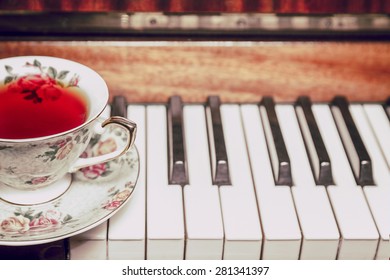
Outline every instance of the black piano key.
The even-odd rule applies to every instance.
[[[184,185],[188,184],[188,178],[185,145],[184,139],[183,116],[182,102],[180,96],[173,96],[169,99],[168,110],[168,143],[169,175],[169,183],[172,184]]]
[[[331,106],[332,112],[339,132],[351,166],[358,184],[362,186],[369,185],[374,185],[371,159],[362,140],[349,109],[349,104],[346,98],[341,96],[338,96],[333,99]]]
[[[310,98],[306,96],[302,96],[298,98],[296,105],[296,111],[299,123],[305,144],[307,152],[317,185],[322,185],[326,186],[334,184],[332,176],[331,162],[318,127],[311,107],[312,105]]]
[[[206,106],[209,142],[212,173],[213,184],[220,186],[223,185],[231,185],[229,173],[228,159],[227,154],[220,111],[220,101],[219,97],[215,96],[209,96],[208,101],[207,106]]]
[[[262,119],[263,125],[265,129],[265,133],[269,152],[272,164],[274,175],[276,185],[285,185],[292,186],[293,183],[291,169],[291,164],[290,160],[281,130],[279,124],[275,109],[275,105],[272,97],[264,97],[260,104],[260,112]]]
[[[116,116],[127,117],[127,102],[125,97],[123,96],[115,96],[113,99],[111,106],[111,116]]]
[[[69,260],[69,240],[67,239],[60,240],[44,244],[25,246],[0,246],[0,260]]]
[[[390,121],[390,98],[389,96],[386,102],[384,107],[386,112],[389,119]]]
[[[123,96],[115,96],[113,99],[111,106],[111,116],[112,118],[119,117],[123,118],[126,120],[122,120],[127,123],[128,128],[132,131],[132,136],[136,135],[137,129],[137,124],[132,121],[128,119],[127,118],[127,101],[125,97]],[[134,144],[136,137],[133,137],[132,141],[129,144],[130,147]],[[128,136],[131,137],[131,135]]]

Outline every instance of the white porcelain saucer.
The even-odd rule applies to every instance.
[[[70,186],[72,181],[72,177],[71,174],[66,174],[64,177],[46,187],[41,188],[36,190],[21,190],[10,187],[4,184],[0,183],[0,199],[4,201],[8,202],[12,204],[23,205],[35,205],[47,202],[57,198],[66,192]]]
[[[73,236],[97,226],[113,216],[124,204],[128,202],[135,187],[139,172],[139,158],[137,148],[134,146],[127,154],[115,160],[83,169],[73,174],[70,186],[62,193],[50,201],[24,205],[13,203],[0,198],[0,245],[19,246],[32,245],[46,243]],[[88,156],[93,155],[98,150],[107,150],[121,141],[115,133],[111,133],[108,137],[94,139],[87,150]]]

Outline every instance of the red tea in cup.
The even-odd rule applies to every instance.
[[[39,74],[20,77],[0,87],[0,138],[7,139],[24,139],[33,138],[56,134],[72,129],[84,123],[88,116],[88,103],[86,98],[81,90],[77,86],[65,87],[51,77]]]

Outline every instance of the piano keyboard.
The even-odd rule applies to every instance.
[[[138,124],[138,132],[136,142],[141,162],[139,179],[131,200],[109,220],[96,228],[69,239],[70,259],[205,259],[390,259],[390,128],[389,103],[351,104],[343,97],[337,97],[330,103],[312,103],[308,97],[300,97],[295,104],[275,104],[272,98],[266,97],[258,104],[220,104],[219,97],[209,97],[207,104],[183,104],[179,96],[172,96],[167,104],[127,105],[123,97],[115,97],[111,109],[112,114],[123,114]],[[109,107],[104,113],[108,116],[111,112]]]

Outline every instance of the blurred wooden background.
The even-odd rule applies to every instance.
[[[276,13],[390,13],[390,1],[386,0],[155,0],[151,1],[139,0],[36,0],[0,0],[0,9],[7,10],[53,11],[81,11],[85,12],[94,11],[100,11],[104,12],[108,11],[147,12],[157,11],[162,12],[249,12]]]
[[[298,95],[310,95],[314,101],[329,101],[334,95],[344,95],[353,101],[383,101],[390,93],[390,44],[386,41],[350,41],[346,40],[325,42],[318,41],[278,42],[235,42],[221,41],[216,43],[182,41],[176,42],[130,42],[121,36],[121,42],[113,40],[89,41],[82,36],[73,41],[69,39],[61,41],[61,37],[52,40],[49,32],[45,38],[27,39],[22,35],[13,40],[7,39],[0,40],[0,58],[21,55],[45,55],[61,57],[77,61],[91,67],[101,74],[107,82],[112,96],[117,95],[125,95],[130,102],[142,103],[147,102],[166,102],[169,96],[176,94],[181,95],[186,102],[204,102],[209,95],[220,95],[223,102],[258,102],[263,95],[273,95],[277,101],[294,101]],[[390,0],[237,0],[156,0],[152,1],[138,0],[58,0],[0,0],[0,11],[42,12],[74,12],[81,14],[92,12],[170,12],[184,13],[223,12],[299,14],[319,15],[330,13],[368,14],[375,13],[390,13]]]
[[[329,101],[334,95],[344,95],[354,101],[383,101],[390,93],[390,44],[377,42],[271,42],[233,43],[219,42],[218,44],[189,42],[141,42],[79,42],[0,42],[0,58],[11,56],[28,55],[46,55],[66,58],[80,62],[96,70],[106,81],[112,95],[125,95],[130,102],[140,103],[147,102],[166,102],[169,96],[176,94],[181,95],[186,102],[205,102],[208,95],[220,95],[223,102],[258,102],[263,95],[273,95],[277,101],[294,101],[298,95],[309,95],[314,101]]]

